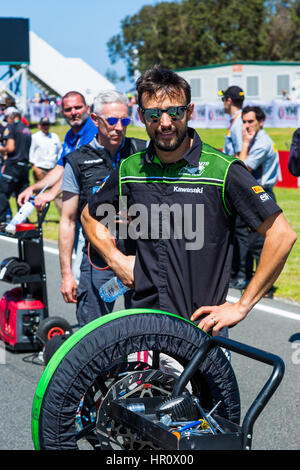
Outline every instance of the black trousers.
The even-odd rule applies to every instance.
[[[236,219],[235,230],[234,246],[231,276],[247,281],[251,279],[252,275],[258,264],[263,246],[264,242],[264,237],[257,232],[250,229],[239,215]],[[264,189],[269,196],[276,201],[275,196],[271,187],[264,187]],[[253,265],[255,260],[255,266]]]
[[[251,231],[250,229],[249,233],[248,246],[248,259],[251,258],[256,261],[256,267],[257,267],[260,257],[264,242],[264,237],[257,232]],[[272,188],[263,187],[265,191],[276,203],[276,199]]]
[[[248,256],[249,246],[249,229],[247,225],[241,217],[238,214],[236,218],[235,228],[234,245],[232,266],[232,270],[231,277],[235,277],[239,279],[245,280],[249,280],[249,277],[251,277],[252,271],[250,264],[250,260]]]
[[[7,211],[9,208],[9,199],[13,194],[17,198],[20,193],[27,187],[29,186],[29,180],[28,175],[29,171],[29,167],[27,162],[5,162],[4,166],[4,170],[1,176],[0,183],[0,222],[5,222]]]
[[[86,253],[84,251],[80,268],[80,280],[78,285],[76,311],[76,316],[80,327],[93,320],[104,315],[112,312],[114,307],[115,302],[107,303],[102,300],[99,294],[99,289],[103,284],[114,276],[113,270],[107,270],[99,271],[91,265]],[[125,309],[131,308],[131,300],[133,292],[131,289],[124,294],[124,301]]]

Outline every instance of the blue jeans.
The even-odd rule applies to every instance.
[[[114,307],[115,302],[107,303],[102,300],[99,294],[99,289],[103,284],[114,276],[113,270],[98,270],[92,266],[87,255],[84,251],[80,268],[80,279],[77,294],[77,301],[76,316],[80,327],[93,320],[104,315],[112,312]],[[125,309],[131,308],[131,303],[132,291],[129,291],[124,294]]]

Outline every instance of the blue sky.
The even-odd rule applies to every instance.
[[[115,70],[120,76],[126,75],[126,68],[124,63],[120,62],[113,66],[109,58],[106,44],[110,38],[121,31],[121,20],[138,12],[145,5],[154,5],[162,2],[147,0],[55,0],[43,2],[36,0],[13,0],[9,2],[1,2],[1,17],[11,17],[30,18],[30,29],[56,49],[66,57],[80,57],[104,76],[107,69]],[[124,84],[118,83],[117,86],[120,91],[126,91],[131,85],[127,80]]]

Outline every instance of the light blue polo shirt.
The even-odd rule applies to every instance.
[[[230,119],[230,123],[225,137],[225,141],[223,151],[226,154],[232,156],[241,152],[242,146],[242,129],[243,123],[241,115],[241,111],[237,111]]]
[[[245,164],[252,169],[252,174],[261,186],[267,187],[273,187],[277,182],[279,171],[279,157],[277,149],[273,141],[267,134],[263,128],[256,134],[249,147],[247,160],[245,160]]]

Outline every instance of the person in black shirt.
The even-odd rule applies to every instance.
[[[6,144],[0,148],[0,153],[4,158],[4,162],[2,170],[2,176],[0,182],[0,222],[5,222],[6,215],[9,208],[9,200],[13,193],[16,197],[29,185],[28,176],[28,167],[29,151],[31,143],[31,133],[29,129],[25,124],[21,122],[21,114],[16,108],[10,107],[5,110],[5,117],[7,122],[7,126],[2,134]]]
[[[192,118],[193,108],[189,84],[174,72],[156,67],[144,73],[137,82],[139,113],[151,140],[148,148],[128,158],[114,171],[101,190],[91,197],[82,214],[82,222],[87,237],[124,284],[134,289],[132,300],[132,308],[158,308],[199,322],[199,327],[214,334],[226,334],[227,327],[241,322],[278,276],[296,239],[296,234],[289,225],[277,204],[267,195],[240,160],[224,154],[204,143],[193,129],[188,128],[188,120]],[[226,301],[231,269],[233,233],[237,213],[241,215],[250,227],[266,237],[259,267],[239,301],[233,304]],[[128,232],[136,241],[136,256],[123,255],[112,242],[108,228],[101,223],[101,213],[104,203],[111,204],[112,212],[120,209],[120,201],[127,204],[129,214],[133,220],[129,224]],[[136,209],[144,214],[137,225]]]
[[[300,128],[298,128],[293,134],[288,163],[288,168],[290,173],[294,176],[299,177],[300,175]]]

